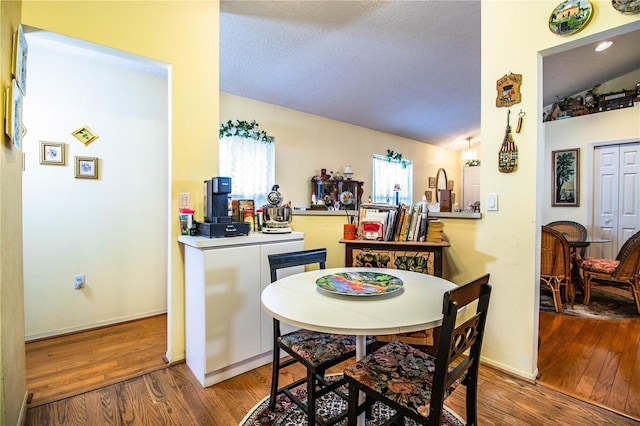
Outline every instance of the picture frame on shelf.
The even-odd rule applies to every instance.
[[[81,157],[75,156],[75,177],[85,179],[98,179],[99,162],[98,158],[94,157]]]
[[[40,141],[40,164],[47,165],[65,165],[65,144],[56,142]]]
[[[580,182],[579,179],[579,148],[574,149],[556,150],[552,152],[552,206],[557,207],[579,207]]]

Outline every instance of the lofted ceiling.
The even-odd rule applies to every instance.
[[[270,1],[222,0],[220,20],[220,91],[452,149],[467,148],[466,137],[472,137],[471,144],[480,143],[480,1]],[[621,37],[609,51],[606,61],[595,59],[593,49],[589,45],[544,57],[544,105],[553,102],[558,95],[571,95],[640,67],[639,30]]]

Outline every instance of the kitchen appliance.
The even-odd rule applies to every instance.
[[[265,233],[281,234],[286,233],[290,233],[293,231],[289,226],[292,220],[292,208],[289,206],[283,206],[282,203],[283,198],[280,192],[278,191],[279,187],[278,185],[274,185],[267,196],[267,200],[268,204],[263,207],[263,221],[262,232]]]
[[[230,237],[242,235],[248,235],[250,228],[249,223],[239,222],[234,222],[229,215],[229,195],[231,192],[231,177],[214,177],[204,181],[204,222],[197,222],[197,227],[198,235],[211,238],[218,237]]]

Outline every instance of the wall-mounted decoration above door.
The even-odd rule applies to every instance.
[[[619,12],[623,14],[635,14],[640,13],[640,2],[637,0],[612,0],[612,6]]]
[[[510,73],[497,80],[496,84],[497,94],[496,103],[496,107],[508,107],[521,102],[521,97],[520,88],[522,81],[522,75]]]
[[[569,35],[577,32],[586,26],[589,22],[592,16],[593,9],[591,3],[587,0],[566,0],[559,4],[550,15],[548,23],[550,31],[558,35]]]
[[[498,161],[499,171],[503,173],[510,173],[517,170],[518,158],[518,151],[512,136],[510,124],[510,110],[507,111],[507,123],[505,135],[499,151],[499,159]]]

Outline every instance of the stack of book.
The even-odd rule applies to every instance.
[[[438,243],[443,241],[443,233],[444,223],[437,219],[428,221],[428,229],[426,235],[426,241],[429,242],[438,242]]]
[[[378,235],[377,239],[387,241],[411,241],[422,242],[427,241],[428,219],[428,211],[426,202],[422,202],[411,206],[405,205],[395,206],[372,204],[363,204],[360,209],[358,217],[359,228],[357,233],[364,239],[370,238],[373,235]],[[372,222],[376,222],[382,225],[382,232],[378,234],[364,232],[365,225],[369,228]]]

